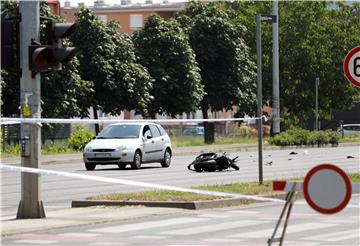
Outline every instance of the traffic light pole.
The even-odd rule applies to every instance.
[[[20,30],[20,62],[22,74],[20,83],[21,83],[20,89],[21,91],[20,99],[21,111],[21,117],[32,118],[41,118],[41,112],[40,77],[39,73],[33,75],[29,68],[29,49],[32,39],[35,41],[40,41],[40,1],[19,1],[19,10],[21,15]],[[40,178],[39,174],[21,173],[21,200],[19,204],[17,216],[18,219],[31,218],[41,218],[46,217],[41,199],[40,184]],[[41,129],[39,124],[21,124],[21,166],[25,167],[38,168],[40,165],[41,149]]]

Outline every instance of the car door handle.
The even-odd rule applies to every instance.
[[[155,143],[153,139],[151,142],[154,143]]]
[[[164,138],[161,138],[162,141],[164,141]]]

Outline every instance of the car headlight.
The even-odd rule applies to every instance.
[[[116,150],[121,151],[123,151],[127,149],[127,146],[120,146],[116,148]]]
[[[92,150],[93,149],[89,146],[85,146],[84,151],[85,152],[91,152]]]

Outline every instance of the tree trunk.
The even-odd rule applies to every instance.
[[[215,130],[214,132],[215,126],[213,122],[204,122],[204,140],[205,144],[210,144],[214,143],[215,135]],[[203,115],[203,119],[208,119],[208,109],[203,107],[202,110]]]
[[[93,107],[94,119],[98,119],[98,114],[97,107],[95,106]],[[95,125],[95,136],[96,136],[98,135],[100,130],[99,129],[99,125],[97,122]]]

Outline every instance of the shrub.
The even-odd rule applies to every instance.
[[[328,137],[329,141],[330,144],[335,145],[337,146],[340,138],[339,133],[335,131],[327,130],[326,129],[326,133]]]
[[[240,136],[243,137],[250,138],[251,136],[251,127],[245,125],[241,125],[240,128]]]
[[[269,143],[272,144],[280,146],[294,145],[293,144],[294,141],[293,138],[290,134],[286,132],[283,132],[273,137],[270,137],[268,140]]]
[[[307,130],[299,128],[294,128],[281,133],[275,136],[268,139],[268,143],[280,146],[297,145],[312,145],[316,144],[320,146],[327,144],[338,145],[339,137],[338,133],[330,130],[322,131],[315,131],[311,132]]]
[[[292,138],[292,144],[295,145],[304,145],[308,144],[308,139],[311,132],[307,130],[299,128],[294,128],[292,129],[287,131],[288,133]]]
[[[68,146],[73,149],[76,150],[83,150],[88,142],[90,142],[93,136],[92,132],[80,125],[76,125],[75,128],[75,129],[71,134],[70,138],[68,140]]]

